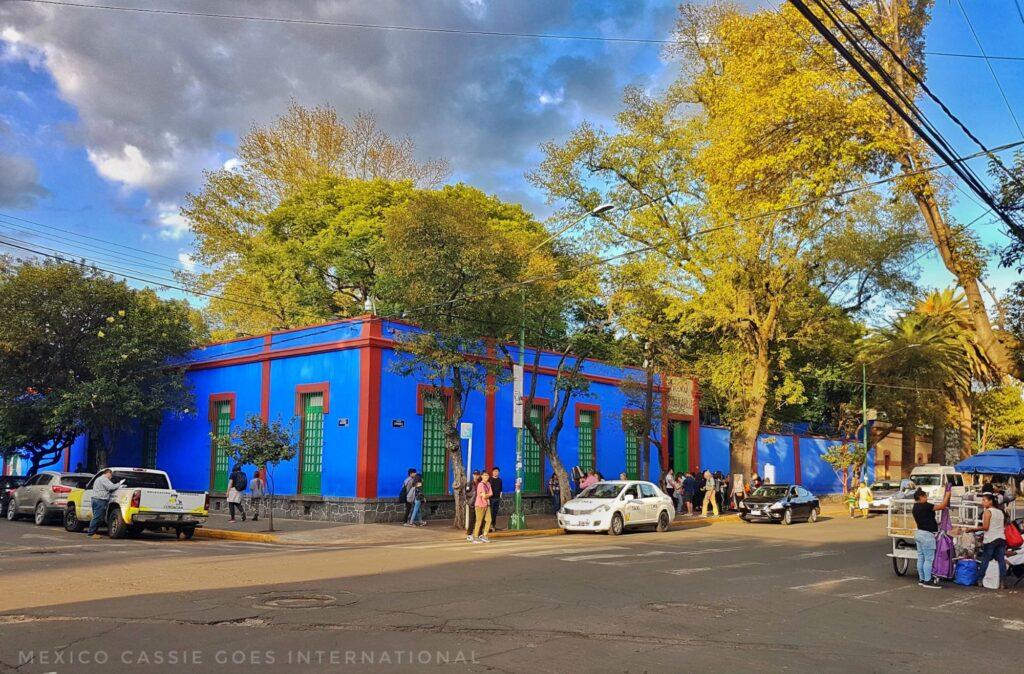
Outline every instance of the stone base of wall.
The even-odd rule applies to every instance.
[[[262,518],[268,516],[272,505],[274,516],[282,518],[366,524],[403,521],[406,504],[398,502],[397,498],[367,499],[340,497],[315,497],[291,494],[287,495],[276,495],[271,503],[270,496],[258,500],[259,513]],[[427,497],[424,514],[426,520],[451,520],[454,516],[455,503],[453,497]],[[527,515],[552,513],[551,500],[548,495],[538,496],[523,496],[523,512]],[[227,513],[229,509],[225,497],[210,495],[210,513]],[[514,494],[503,494],[498,516],[506,516],[513,511]],[[246,494],[242,501],[243,509],[251,516],[255,505],[252,498]]]

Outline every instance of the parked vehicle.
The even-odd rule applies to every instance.
[[[196,528],[207,522],[209,494],[202,492],[180,492],[173,489],[168,475],[164,471],[139,468],[111,468],[113,475],[111,479],[116,483],[123,481],[123,485],[115,491],[109,503],[104,518],[110,538],[120,538],[146,530],[172,529],[179,537],[192,538]],[[69,531],[81,531],[93,517],[91,507],[93,477],[83,489],[73,489],[68,497],[64,518],[65,529]]]
[[[581,531],[606,532],[610,535],[619,535],[628,527],[654,524],[658,532],[668,530],[675,511],[673,501],[651,482],[627,480],[598,482],[584,490],[575,498],[564,504],[557,515],[558,525],[566,531]]]
[[[889,507],[890,502],[900,494],[905,492],[909,489],[910,479],[904,479],[902,480],[887,480],[877,481],[870,486],[874,500],[870,504],[869,511],[874,512],[887,512]]]
[[[966,491],[962,475],[953,466],[930,463],[918,466],[912,469],[910,477],[916,487],[924,490],[928,495],[928,500],[937,501],[942,499],[947,483],[952,483],[952,498],[961,497]]]
[[[2,475],[0,478],[0,517],[7,517],[8,509],[8,504],[15,490],[23,484],[28,479],[24,476],[8,475]]]
[[[786,526],[797,520],[816,522],[820,513],[820,504],[817,497],[800,485],[773,484],[763,486],[757,489],[749,496],[745,498],[740,506],[740,518],[746,522],[762,521],[780,522]]]
[[[13,492],[8,506],[7,519],[14,520],[21,516],[31,515],[36,525],[43,525],[52,518],[62,516],[66,506],[68,494],[75,488],[85,487],[92,475],[84,473],[64,473],[57,471],[41,471],[30,478]]]

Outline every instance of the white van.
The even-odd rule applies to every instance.
[[[964,483],[962,474],[956,472],[953,466],[934,464],[925,464],[913,468],[910,477],[916,487],[920,488],[927,492],[929,500],[937,501],[941,499],[945,491],[945,486],[949,483],[953,484],[952,497],[961,497],[965,491]]]

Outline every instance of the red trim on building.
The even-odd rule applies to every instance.
[[[255,339],[262,337],[266,340],[277,335],[292,333],[310,329],[328,327],[334,325],[363,321],[373,318],[369,313],[357,316],[323,323],[319,323],[273,331],[260,335],[244,336],[214,341],[206,344],[203,348]]]
[[[325,415],[329,413],[330,393],[330,382],[321,382],[317,383],[297,385],[295,388],[295,415],[301,417],[304,412],[302,404],[302,399],[305,394],[320,393],[323,398],[323,412]]]
[[[217,393],[209,395],[208,404],[208,418],[211,423],[216,422],[216,413],[217,403],[226,402],[230,402],[230,416],[233,421],[236,417],[236,393]]]
[[[486,376],[485,403],[485,432],[484,436],[485,448],[485,466],[489,468],[493,467],[495,462],[495,449],[497,420],[496,415],[496,398],[497,386],[494,374],[490,372]],[[489,343],[487,347],[487,353],[490,358],[495,358],[495,351],[493,343]]]
[[[690,433],[689,442],[690,470],[693,471],[699,469],[701,456],[700,447],[700,437],[699,432],[700,426],[699,403],[700,399],[699,384],[696,378],[691,378],[692,384],[693,401],[692,406],[693,414],[690,420],[689,433]]]
[[[795,434],[793,436],[794,468],[794,480],[796,484],[802,485],[802,471],[800,451],[800,440],[799,435]]]
[[[63,470],[66,472],[70,472],[70,458],[72,447],[70,446],[63,450]]]
[[[360,351],[360,370],[359,421],[358,425],[356,494],[357,498],[375,498],[377,494],[378,462],[379,453],[381,376],[382,356],[381,349],[373,342],[381,336],[381,321],[375,317],[364,321],[361,327],[362,342],[366,344]]]
[[[622,427],[625,428],[626,424],[627,418],[631,416],[642,415],[643,411],[639,409],[634,409],[624,408],[621,413],[621,417]]]
[[[269,423],[269,416],[271,389],[271,360],[265,360],[262,362],[261,373],[260,416],[264,423]],[[272,335],[264,335],[263,352],[265,353],[270,351]]]
[[[417,384],[416,395],[417,393],[416,406],[416,414],[422,416],[424,413],[425,401],[427,398],[438,394],[445,399],[446,417],[450,419],[454,412],[454,393],[452,387],[439,386],[435,386],[427,384]]]
[[[600,426],[600,408],[598,405],[585,403],[575,403],[575,424],[578,428],[581,412],[593,412],[593,427],[596,431]]]

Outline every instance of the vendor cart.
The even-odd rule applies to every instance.
[[[887,534],[891,541],[891,552],[886,556],[891,558],[894,572],[899,576],[904,576],[912,565],[916,566],[917,552],[914,536],[917,527],[912,512],[915,501],[911,498],[894,498],[889,503],[887,519]],[[949,510],[951,523],[954,528],[978,526],[982,525],[983,507],[980,501],[970,496],[951,500]],[[1015,503],[1010,502],[1005,506],[1008,522],[1016,519]]]

